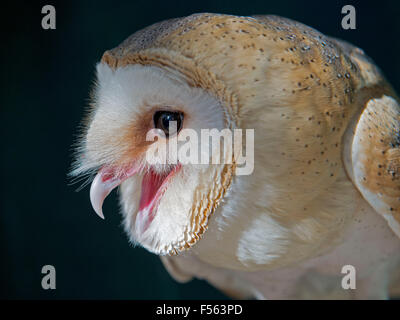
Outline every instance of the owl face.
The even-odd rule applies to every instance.
[[[97,78],[93,102],[85,132],[81,140],[77,165],[73,174],[96,173],[90,192],[92,205],[97,214],[103,217],[102,204],[106,196],[115,188],[120,186],[122,206],[126,230],[131,240],[158,254],[175,253],[189,247],[198,240],[207,227],[208,218],[222,195],[218,192],[220,172],[224,170],[224,165],[212,164],[183,164],[179,150],[183,145],[182,141],[177,142],[177,152],[173,161],[170,153],[155,152],[169,147],[170,140],[179,138],[186,128],[201,134],[201,129],[216,129],[221,130],[226,126],[223,109],[219,102],[203,89],[190,87],[180,76],[154,66],[131,65],[113,70],[107,64],[98,64],[97,69]]]

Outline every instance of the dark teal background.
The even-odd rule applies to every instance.
[[[95,65],[105,50],[114,47],[134,32],[157,21],[199,12],[227,13],[240,15],[263,14],[277,14],[297,20],[313,27],[326,34],[347,40],[364,49],[383,70],[395,89],[400,88],[400,43],[400,9],[398,1],[289,1],[285,0],[197,1],[70,1],[60,2],[51,0],[43,2],[24,2],[2,3],[1,54],[1,129],[0,256],[0,298],[16,299],[210,299],[226,297],[204,282],[197,280],[185,285],[174,282],[164,269],[158,257],[142,249],[130,246],[123,231],[115,193],[104,203],[105,221],[99,219],[90,207],[88,188],[76,193],[77,185],[68,185],[67,175],[71,162],[71,149],[84,108],[87,104]],[[353,4],[357,11],[357,29],[346,31],[341,28],[341,7],[346,4]],[[57,272],[57,289],[45,291],[41,287],[41,267],[47,264],[54,265]],[[46,4],[54,5],[57,11],[56,30],[41,30],[41,7]]]

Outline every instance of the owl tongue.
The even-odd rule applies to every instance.
[[[139,210],[136,221],[137,230],[141,233],[146,231],[153,220],[155,215],[154,208],[158,203],[162,195],[166,188],[168,182],[175,173],[179,170],[181,166],[179,165],[171,170],[164,173],[157,173],[151,169],[143,175],[142,185],[141,196],[139,204]]]
[[[157,195],[162,192],[161,187],[164,183],[172,171],[160,174],[155,172],[151,168],[144,176],[142,181],[142,185],[141,196],[139,206],[139,212],[151,205],[151,208],[154,204],[154,201]]]

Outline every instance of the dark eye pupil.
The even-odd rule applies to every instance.
[[[179,132],[182,126],[183,117],[183,113],[179,112],[163,111],[157,111],[154,115],[154,122],[155,128],[161,129],[167,137],[177,132]],[[176,123],[176,130],[172,126],[171,121],[175,121]],[[171,129],[170,127],[171,124]]]

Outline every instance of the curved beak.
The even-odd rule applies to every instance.
[[[102,206],[105,199],[111,192],[114,189],[120,185],[124,181],[139,171],[137,167],[133,167],[126,171],[121,173],[117,174],[115,169],[111,168],[104,167],[99,170],[91,185],[90,192],[90,198],[92,206],[97,215],[103,219],[104,217],[102,210]]]

